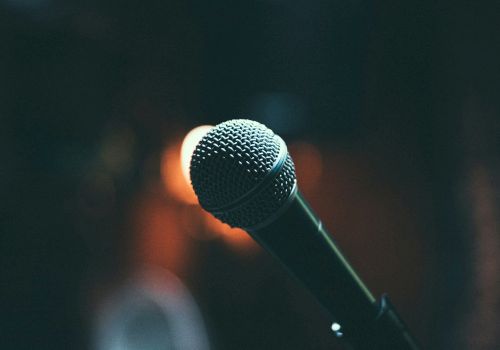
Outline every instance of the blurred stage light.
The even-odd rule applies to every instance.
[[[210,125],[203,125],[195,128],[190,131],[185,137],[182,143],[181,150],[180,161],[181,159],[181,169],[185,179],[189,186],[191,182],[190,179],[189,166],[190,168],[191,157],[198,143],[209,130],[214,127]]]
[[[206,241],[214,239],[219,237],[221,235],[219,233],[209,229],[207,229],[205,221],[205,213],[201,206],[185,206],[178,209],[178,214],[179,224],[183,232],[189,235],[193,238],[200,241]]]
[[[208,350],[209,346],[207,333],[198,308],[189,292],[176,276],[163,269],[151,268],[143,269],[123,286],[118,288],[99,305],[96,319],[94,323],[94,339],[93,350],[162,350],[176,349],[195,350]]]
[[[170,194],[176,199],[187,204],[198,204],[197,198],[191,186],[189,175],[189,165],[192,153],[198,142],[213,126],[204,125],[192,129],[184,138],[182,143],[177,142],[168,147],[163,154],[161,162],[161,174],[166,190]]]
[[[204,211],[203,213],[204,215],[206,228],[210,231],[220,235],[223,240],[230,246],[239,252],[244,253],[252,253],[256,251],[258,247],[256,243],[250,236],[250,235],[243,230],[238,228],[232,228],[228,225],[220,221],[214,217],[209,213]]]

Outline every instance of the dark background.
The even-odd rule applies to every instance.
[[[165,149],[179,141],[187,131],[200,124],[215,124],[231,118],[248,117],[265,123],[295,146],[297,168],[306,180],[311,155],[321,158],[321,175],[302,189],[374,293],[388,292],[414,333],[428,349],[494,349],[500,347],[500,236],[499,231],[500,157],[500,25],[498,4],[481,2],[321,1],[114,1],[2,0],[0,4],[0,88],[1,308],[1,349],[82,349],[90,347],[91,322],[97,300],[143,262],[174,271],[190,289],[202,310],[216,349],[342,349],[329,330],[331,321],[305,291],[284,273],[266,253],[247,242],[246,251],[234,249],[222,237],[200,240],[180,233],[178,216],[201,217],[195,206],[181,203],[162,186],[162,160]],[[150,223],[161,234],[142,235],[135,222]]]

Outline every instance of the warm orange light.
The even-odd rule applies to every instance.
[[[323,159],[321,153],[315,145],[301,141],[300,142],[296,142],[290,145],[289,149],[295,165],[299,187],[303,193],[310,193],[315,190],[320,181],[323,170]]]
[[[191,205],[178,208],[178,216],[180,225],[184,233],[188,234],[193,238],[197,240],[205,241],[214,239],[219,237],[221,233],[213,231],[207,228],[205,216],[206,212],[198,205]]]
[[[134,261],[137,265],[148,264],[165,267],[176,273],[181,273],[188,265],[190,261],[190,241],[179,227],[179,221],[175,206],[168,202],[153,192],[152,194],[144,194],[143,197],[138,199],[132,218],[132,223],[135,235],[135,241],[133,245],[133,255]]]
[[[180,158],[180,144],[174,144],[166,149],[162,155],[161,166],[161,174],[164,185],[169,195],[182,202],[190,204],[194,204],[197,203],[197,198],[190,184],[186,180],[182,173]]]
[[[168,147],[164,152],[162,156],[161,167],[161,173],[164,184],[169,194],[173,195],[177,199],[188,204],[197,204],[198,200],[191,186],[189,174],[189,166],[192,154],[198,142],[212,127],[205,125],[191,130],[185,137],[182,144],[178,142]]]
[[[206,124],[195,128],[190,131],[185,137],[182,144],[180,153],[181,169],[184,177],[190,185],[190,174],[189,169],[192,155],[196,147],[199,142],[208,131],[214,127]]]
[[[220,235],[224,240],[227,243],[232,247],[236,249],[241,252],[248,253],[252,253],[256,251],[257,246],[256,242],[252,239],[248,233],[241,229],[237,228],[232,228],[228,225],[223,223],[217,219],[207,212],[204,212],[205,224],[207,229]]]

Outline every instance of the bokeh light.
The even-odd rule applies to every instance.
[[[195,128],[187,133],[182,142],[177,141],[168,146],[163,153],[161,161],[161,175],[167,192],[176,199],[187,204],[197,204],[198,200],[191,186],[189,172],[189,166],[192,154],[198,142],[213,126],[204,125]]]
[[[209,130],[214,127],[210,125],[203,125],[195,128],[190,131],[185,137],[182,143],[181,148],[180,155],[181,167],[182,173],[187,183],[190,184],[190,174],[189,169],[192,155],[198,143]]]
[[[241,229],[237,228],[231,228],[228,224],[223,223],[207,212],[204,212],[204,219],[207,230],[211,231],[221,236],[222,239],[230,246],[238,251],[246,254],[256,252],[258,245],[248,233]]]
[[[168,194],[178,201],[189,204],[197,204],[197,199],[191,185],[186,180],[186,179],[182,173],[180,157],[180,143],[178,142],[167,147],[163,153],[161,161],[161,174],[164,186]]]
[[[254,241],[244,230],[233,228],[221,222],[210,214],[200,208],[196,207],[198,203],[197,197],[192,188],[190,180],[189,168],[192,154],[196,146],[201,139],[213,126],[207,125],[203,125],[195,128],[187,133],[182,142],[175,142],[166,148],[162,156],[161,167],[161,171],[163,182],[168,194],[182,203],[190,205],[187,209],[178,207],[175,215],[177,224],[187,233],[193,238],[201,240],[207,240],[216,238],[220,238],[232,248],[239,252],[247,254],[256,251],[257,245]],[[204,229],[200,229],[197,222],[201,222]]]

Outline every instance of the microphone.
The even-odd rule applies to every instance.
[[[377,301],[370,291],[347,261],[334,241],[298,190],[294,164],[284,141],[265,126],[257,122],[244,119],[237,119],[224,122],[214,127],[199,141],[192,155],[190,166],[191,183],[201,206],[224,223],[244,229],[262,246],[280,261],[288,271],[304,284],[330,314],[335,322],[332,327],[338,337],[344,339],[357,349],[419,349],[418,345],[386,296]]]

